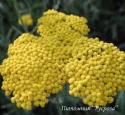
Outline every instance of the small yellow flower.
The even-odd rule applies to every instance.
[[[29,26],[33,25],[33,19],[31,15],[32,14],[25,14],[23,15],[19,18],[18,23],[21,25]]]

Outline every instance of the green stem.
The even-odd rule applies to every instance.
[[[21,15],[19,11],[17,1],[15,0],[13,0],[13,3],[18,17],[18,19],[20,19],[22,23],[23,23],[22,18],[21,20]],[[28,28],[23,24],[23,27],[24,31],[27,32],[28,32]]]

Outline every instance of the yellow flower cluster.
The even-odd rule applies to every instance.
[[[48,11],[44,13],[42,17],[38,19],[38,33],[42,34],[41,35],[46,37],[51,36],[56,36],[61,39],[61,38],[66,37],[72,39],[73,35],[75,38],[76,36],[78,37],[82,35],[87,35],[89,31],[89,29],[86,23],[87,23],[87,20],[85,18],[72,15],[67,15],[63,13],[55,11],[56,10],[48,10]]]
[[[1,74],[3,77],[4,82],[3,80],[2,88],[5,92],[6,95],[12,96],[11,99],[14,104],[15,102],[17,106],[26,109],[31,109],[32,105],[44,107],[47,102],[48,102],[48,98],[50,94],[54,94],[60,91],[63,87],[62,85],[63,85],[65,81],[65,77],[63,74],[61,67],[62,66],[57,63],[58,62],[52,53],[52,51],[47,50],[43,47],[41,42],[39,42],[39,39],[31,34],[26,33],[22,35],[16,40],[15,40],[14,44],[10,45],[9,49],[8,50],[8,58],[3,61],[3,63],[0,68],[1,70]]]
[[[18,21],[19,24],[22,25],[30,26],[33,25],[33,20],[31,14],[25,14],[21,16]]]
[[[44,13],[42,17],[38,19],[38,27],[37,31],[41,36],[35,36],[31,34],[27,33],[22,34],[19,38],[15,40],[13,44],[10,44],[8,51],[8,58],[4,60],[0,68],[0,72],[3,77],[3,81],[2,88],[5,92],[5,94],[10,96],[13,103],[16,103],[17,106],[26,109],[30,109],[34,106],[39,106],[44,107],[48,101],[48,97],[52,94],[56,94],[62,89],[64,84],[67,83],[70,85],[69,94],[75,96],[80,97],[84,103],[90,106],[104,106],[107,104],[112,103],[115,95],[121,90],[125,90],[125,71],[124,73],[125,65],[125,53],[121,51],[111,43],[105,43],[101,41],[97,38],[93,39],[89,39],[87,36],[89,29],[87,25],[87,21],[85,18],[72,15],[67,15],[63,13],[53,10],[49,10]]]
[[[105,43],[96,39],[88,39],[84,37],[82,41],[82,39],[74,43],[74,49],[72,52],[73,58],[71,62],[66,65],[66,71],[70,79],[68,81],[70,85],[69,94],[75,96],[81,97],[84,103],[90,106],[94,106],[96,107],[101,106],[105,106],[108,104],[113,102],[114,98],[119,91],[124,90],[125,90],[125,70],[124,72],[125,66],[125,53],[121,51],[111,43]]]
[[[87,23],[87,21],[84,17],[80,17],[72,15],[67,15],[61,12],[58,12],[54,10],[48,10],[48,11],[44,13],[42,17],[38,19],[38,28],[37,30],[39,34],[44,38],[42,39],[43,45],[45,45],[51,47],[52,47],[53,51],[55,56],[58,57],[58,60],[61,65],[62,63],[64,67],[67,63],[68,63],[70,58],[72,58],[71,55],[72,46],[77,39],[81,39],[81,36],[86,35],[88,34],[89,30]]]

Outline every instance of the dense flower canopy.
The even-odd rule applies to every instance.
[[[83,35],[87,35],[89,31],[89,29],[86,23],[87,23],[87,21],[84,17],[80,17],[72,15],[67,15],[63,13],[55,11],[56,10],[48,10],[48,11],[44,13],[42,17],[38,19],[38,33],[42,34],[41,35],[46,37],[51,36],[58,36],[59,39],[64,37],[68,38],[69,36],[70,40],[72,36],[78,37],[79,36]]]
[[[47,102],[49,101],[48,98],[51,94],[55,94],[62,90],[64,84],[68,83],[70,88],[68,93],[73,96],[80,97],[86,105],[98,107],[99,106],[105,106],[113,102],[114,98],[120,90],[125,90],[125,71],[124,73],[125,65],[125,53],[121,51],[111,43],[105,43],[97,38],[91,39],[87,37],[89,30],[87,25],[87,21],[84,17],[80,17],[73,15],[67,15],[63,13],[53,10],[49,10],[43,14],[43,16],[38,19],[38,26],[37,31],[39,34],[39,36],[35,36],[29,33],[25,33],[20,36],[15,40],[13,44],[10,44],[8,51],[8,56],[3,62],[0,67],[0,72],[3,77],[2,89],[4,90],[6,95],[10,96],[13,103],[16,103],[17,106],[26,109],[32,109],[32,106],[39,106],[44,107]]]
[[[2,87],[3,90],[5,90],[5,94],[8,95],[13,95],[11,98],[12,102],[16,103],[18,107],[21,107],[27,109],[31,109],[32,105],[44,107],[46,102],[48,102],[48,98],[50,94],[54,94],[61,90],[62,86],[65,81],[64,75],[61,69],[61,64],[60,66],[57,59],[59,59],[54,56],[52,51],[46,50],[35,36],[34,36],[30,34],[26,33],[22,35],[9,47],[8,54],[9,57],[3,61],[3,63],[1,67],[1,73],[3,76],[4,81]]]
[[[68,74],[70,79],[69,80],[70,88],[69,92],[71,95],[81,97],[84,103],[89,105],[90,106],[97,106],[95,107],[102,106],[106,106],[107,103],[112,103],[114,99],[113,97],[117,95],[117,91],[118,92],[122,90],[125,90],[125,70],[124,72],[125,66],[125,53],[121,51],[111,43],[105,43],[96,39],[86,39],[86,43],[84,40],[79,40],[75,42],[74,46],[74,50],[72,53],[73,57],[71,61],[66,65],[66,70]]]

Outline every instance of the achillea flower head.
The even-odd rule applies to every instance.
[[[5,92],[6,95],[11,96],[11,99],[14,104],[15,102],[17,106],[26,109],[31,109],[33,105],[35,106],[39,106],[44,107],[45,105],[48,101],[48,97],[52,94],[58,93],[62,88],[65,81],[64,76],[62,71],[61,73],[61,66],[56,62],[58,62],[55,56],[52,57],[52,51],[46,50],[42,45],[40,41],[34,36],[30,34],[26,33],[22,35],[14,42],[14,43],[10,45],[8,52],[8,58],[4,60],[1,66],[0,65],[1,74],[3,77],[4,82],[3,80],[2,88]]]
[[[24,14],[19,18],[18,23],[21,25],[29,26],[33,25],[33,19],[31,15],[32,14]]]
[[[78,37],[79,36],[83,35],[87,35],[89,31],[89,29],[87,23],[86,25],[87,21],[84,17],[80,17],[73,15],[67,15],[61,12],[58,12],[54,10],[48,10],[48,11],[44,13],[42,17],[38,19],[38,33],[39,33],[43,36],[47,36],[45,37],[52,36],[58,36],[59,38],[66,37],[72,39],[72,35],[73,37],[74,35]]]
[[[84,17],[80,17],[73,15],[67,15],[61,12],[60,12],[53,10],[47,10],[43,15],[43,16],[38,19],[38,32],[42,37],[41,41],[44,42],[43,45],[47,45],[51,44],[51,47],[56,47],[53,49],[54,55],[59,55],[57,56],[59,59],[60,63],[63,63],[64,65],[64,66],[68,63],[70,58],[71,58],[72,46],[76,40],[81,39],[81,36],[86,35],[88,34],[89,30],[87,23],[87,21]],[[45,43],[47,42],[48,44]]]
[[[66,66],[66,71],[69,77],[68,81],[70,85],[70,89],[69,92],[71,95],[80,97],[83,101],[86,104],[90,106],[96,106],[94,107],[105,106],[113,102],[114,100],[114,96],[116,96],[119,91],[124,90],[125,90],[125,70],[124,72],[125,66],[125,53],[121,51],[111,43],[105,43],[96,39],[90,39],[82,38],[85,40],[79,40],[74,43],[72,54],[73,57],[71,62],[69,62]]]

